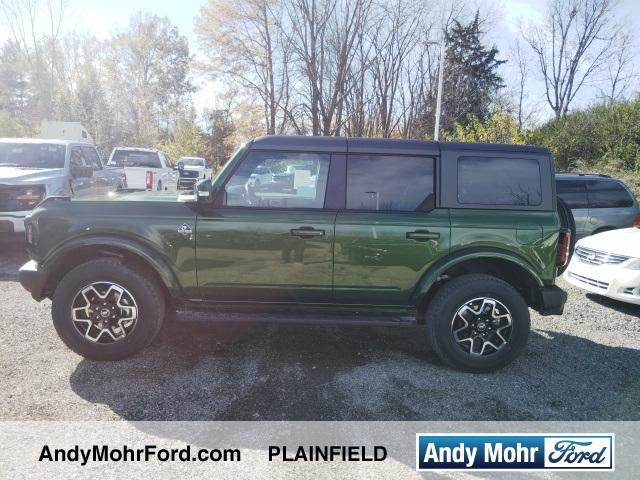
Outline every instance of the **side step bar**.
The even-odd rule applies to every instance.
[[[249,323],[272,323],[305,324],[346,325],[402,326],[410,326],[417,325],[415,316],[407,315],[379,315],[351,313],[347,314],[321,313],[273,312],[244,311],[214,310],[187,309],[179,309],[176,317],[179,322],[188,322],[192,321],[201,322],[236,323],[244,322]]]

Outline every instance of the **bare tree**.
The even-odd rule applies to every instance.
[[[306,86],[304,95],[311,122],[312,135],[330,135],[339,134],[344,122],[343,118],[348,75],[354,73],[350,68],[358,51],[356,41],[362,37],[360,34],[367,23],[372,0],[291,0],[287,5],[292,34],[291,39],[296,58],[300,65],[301,80]]]
[[[606,86],[600,89],[603,97],[609,102],[613,102],[623,97],[629,88],[635,76],[634,67],[634,57],[633,44],[631,36],[628,32],[623,32],[617,37],[606,65]]]
[[[210,62],[207,68],[213,73],[240,84],[244,88],[251,90],[260,98],[264,111],[266,134],[283,133],[294,119],[291,111],[290,78],[289,66],[291,50],[287,39],[279,25],[283,12],[279,0],[244,0],[232,3],[225,0],[212,0],[202,8],[196,20],[196,31],[201,45],[208,55]]]
[[[372,71],[376,99],[378,131],[384,137],[389,137],[396,128],[400,119],[396,112],[399,92],[402,88],[401,83],[403,79],[403,67],[407,59],[417,42],[417,30],[420,23],[420,16],[414,5],[404,0],[397,0],[392,4],[386,6],[381,10],[384,20],[371,41],[373,48]]]
[[[538,59],[545,85],[546,99],[555,114],[556,118],[566,115],[572,102],[581,88],[599,72],[605,64],[619,30],[614,17],[615,0],[553,0],[550,4],[544,25],[533,26],[524,36],[527,42],[531,47]]]
[[[69,0],[0,0],[0,15],[3,19],[11,39],[19,48],[30,70],[30,74],[33,82],[44,84],[39,90],[44,94],[40,96],[42,115],[51,118],[55,115],[56,63],[57,58],[56,51]],[[47,30],[41,29],[41,23],[46,23]],[[45,21],[40,20],[45,16]]]
[[[358,34],[356,55],[349,66],[344,98],[344,116],[343,123],[345,133],[350,136],[361,137],[372,135],[373,129],[372,123],[374,102],[369,71],[371,60],[372,43],[367,40],[369,33],[363,30]]]
[[[524,105],[526,97],[526,85],[529,75],[529,65],[525,54],[522,50],[521,42],[517,39],[512,48],[511,53],[512,60],[517,70],[516,99],[516,105],[517,127],[519,132],[522,131],[525,119],[524,109]]]

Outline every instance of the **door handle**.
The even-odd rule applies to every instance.
[[[406,233],[406,238],[411,240],[422,241],[440,239],[440,234],[436,232],[430,232],[426,230],[417,230],[415,231]]]
[[[325,230],[317,230],[311,227],[303,227],[296,229],[291,229],[290,232],[292,236],[298,236],[303,238],[308,237],[319,237],[325,235]]]

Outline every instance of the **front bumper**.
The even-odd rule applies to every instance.
[[[181,178],[178,180],[177,187],[179,189],[193,189],[196,183],[199,179],[197,178]]]
[[[567,282],[583,290],[610,298],[629,303],[640,305],[640,270],[633,270],[624,267],[627,262],[614,265],[609,264],[595,265],[582,262],[575,255],[563,276]]]
[[[567,298],[567,293],[556,285],[540,288],[539,295],[540,301],[538,311],[541,315],[562,315]]]
[[[44,290],[47,277],[46,272],[35,260],[31,260],[23,265],[19,270],[18,275],[19,281],[24,288],[31,293],[31,295],[36,301],[40,301],[46,297]]]
[[[24,233],[25,229],[24,222],[25,218],[32,212],[28,211],[19,211],[17,212],[0,212],[0,233]]]

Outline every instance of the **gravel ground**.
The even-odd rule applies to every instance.
[[[526,352],[512,365],[496,373],[479,375],[456,372],[445,367],[425,347],[419,329],[351,326],[254,325],[212,324],[202,320],[207,314],[180,311],[178,323],[165,328],[156,342],[141,354],[126,361],[107,363],[90,362],[70,352],[57,337],[50,320],[50,302],[35,303],[16,281],[16,269],[25,259],[20,245],[0,239],[0,367],[4,373],[0,399],[0,420],[81,420],[437,420],[640,420],[640,308],[588,295],[560,281],[561,286],[569,291],[569,300],[563,317],[541,317],[532,311],[533,332]]]

